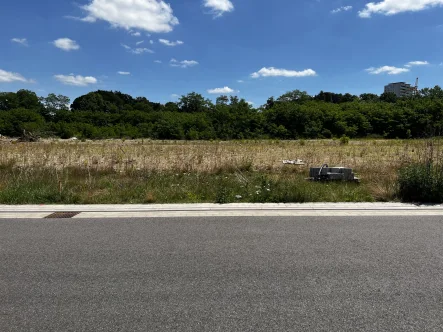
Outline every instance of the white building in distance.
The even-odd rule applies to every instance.
[[[414,89],[411,85],[404,82],[398,82],[396,83],[391,83],[385,86],[384,88],[384,92],[387,93],[394,93],[397,97],[402,98],[400,97],[405,97],[413,95]]]

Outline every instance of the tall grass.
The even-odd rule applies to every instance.
[[[0,178],[0,204],[46,204],[63,203],[67,204],[146,203],[192,203],[209,202],[222,204],[236,202],[308,202],[327,201],[331,202],[346,201],[371,201],[372,197],[365,187],[353,184],[339,183],[322,184],[306,182],[303,175],[295,173],[276,173],[245,171],[206,173],[188,172],[180,173],[140,171],[134,170],[123,174],[112,169],[102,170],[69,167],[57,172],[53,169],[32,167],[34,168],[3,168]]]
[[[440,146],[439,141],[434,139],[430,139],[425,142],[418,162],[403,166],[399,169],[398,178],[398,195],[400,199],[406,202],[423,203],[443,203],[443,165],[441,161],[443,156]]]
[[[399,196],[403,201],[421,203],[443,203],[443,168],[441,165],[437,165],[433,163],[417,163],[419,164],[414,164],[401,168],[399,172],[398,185],[398,192]]]
[[[230,202],[277,202],[394,200],[398,195],[397,184],[398,171],[402,166],[419,162],[432,151],[431,159],[435,161],[441,157],[438,152],[439,140],[435,141],[432,146],[420,140],[352,140],[343,145],[339,140],[306,140],[301,144],[297,141],[245,141],[213,142],[129,140],[80,141],[47,140],[37,143],[17,143],[0,140],[0,203],[109,203]],[[310,167],[324,164],[352,167],[362,180],[361,186],[339,183],[322,184],[305,182]],[[282,159],[301,159],[307,162],[305,166],[283,165]]]

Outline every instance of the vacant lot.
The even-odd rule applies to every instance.
[[[0,143],[0,203],[104,203],[225,202],[310,201],[363,201],[395,199],[395,181],[398,168],[403,165],[426,158],[440,159],[441,153],[440,140],[373,140],[351,141],[346,145],[337,140],[293,141],[234,141],[224,142],[158,141],[143,140],[127,141],[116,140],[104,141],[73,141],[49,140],[37,143],[19,143],[3,139]],[[311,166],[319,166],[323,164],[352,167],[362,180],[361,185],[339,183],[333,184],[310,183],[305,181]],[[283,165],[282,160],[301,159],[307,162],[305,166]]]

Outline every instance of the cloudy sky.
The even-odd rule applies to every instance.
[[[164,102],[177,100],[177,96],[194,91],[214,99],[220,94],[236,94],[258,106],[264,103],[269,96],[278,96],[289,90],[299,89],[315,95],[319,90],[359,94],[365,92],[382,93],[385,83],[400,81],[413,82],[420,76],[420,87],[443,85],[443,0],[385,0],[370,2],[366,0],[132,0],[85,0],[67,1],[3,0],[0,12],[0,91],[15,91],[22,88],[31,89],[43,96],[51,92],[67,95],[72,99],[80,95],[97,89],[118,90],[136,96],[146,96],[149,100]]]

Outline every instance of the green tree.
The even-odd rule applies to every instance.
[[[107,112],[106,104],[104,98],[100,94],[93,92],[84,95],[79,97],[74,100],[70,108],[74,111],[81,111],[102,112]]]
[[[395,93],[389,92],[385,92],[380,96],[380,100],[385,102],[392,103],[396,103],[397,99],[398,99]]]
[[[229,98],[227,96],[223,95],[218,97],[217,97],[216,101],[216,105],[227,105],[229,102]]]
[[[17,99],[17,107],[19,107],[30,110],[40,110],[42,106],[36,93],[29,90],[25,90],[24,89],[17,91],[16,95]]]
[[[68,111],[70,106],[70,101],[69,97],[61,95],[56,95],[52,93],[45,97],[40,97],[39,99],[42,105],[43,105],[41,113],[46,119],[51,119],[57,112],[62,111]]]
[[[169,102],[164,105],[164,111],[167,112],[179,112],[179,105],[178,107],[177,103],[173,102]]]
[[[370,102],[375,102],[380,100],[378,95],[370,93],[362,93],[359,98],[361,101]]]
[[[212,106],[212,103],[207,99],[206,99],[201,95],[194,92],[192,92],[185,96],[183,96],[179,99],[178,106],[181,112],[190,113],[201,112],[205,112],[209,110]]]
[[[269,99],[268,97],[265,107],[265,109],[270,109],[274,107],[275,103],[274,97],[270,97]]]
[[[277,99],[278,102],[293,102],[304,103],[312,99],[308,94],[306,91],[294,90],[284,94]]]
[[[17,108],[18,106],[18,101],[16,93],[10,92],[1,92],[0,95],[0,110],[5,111]]]

